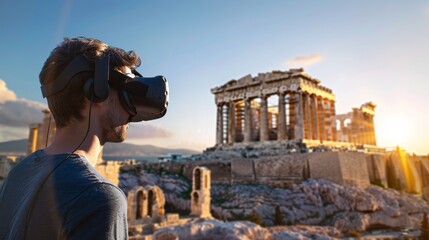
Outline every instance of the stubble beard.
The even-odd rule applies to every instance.
[[[107,132],[106,138],[107,142],[122,142],[126,139],[127,135],[127,123],[126,125],[118,126],[111,128],[110,131]]]
[[[107,123],[104,128],[102,132],[102,134],[104,142],[122,142],[126,139],[127,135],[127,132],[128,124],[126,120],[121,120],[119,115],[114,113],[114,111],[109,111],[104,120],[105,123]]]

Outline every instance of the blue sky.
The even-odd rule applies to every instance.
[[[246,75],[275,70],[286,70],[292,67],[303,67],[307,73],[321,80],[321,84],[332,89],[337,98],[337,113],[344,113],[368,101],[377,103],[375,122],[378,145],[389,147],[400,145],[410,152],[426,155],[429,151],[429,126],[429,108],[425,106],[429,101],[429,46],[429,1],[255,1],[124,1],[120,4],[116,1],[45,1],[1,0],[0,8],[0,141],[25,138],[28,133],[26,124],[42,118],[37,113],[46,101],[40,95],[38,75],[42,65],[52,49],[65,37],[87,36],[97,38],[111,45],[138,52],[142,58],[142,66],[138,69],[144,76],[165,75],[169,81],[171,93],[168,114],[159,120],[131,125],[128,142],[142,144],[152,144],[165,147],[181,147],[199,150],[215,145],[215,118],[216,107],[210,89]],[[35,109],[23,112],[17,112],[20,107]]]

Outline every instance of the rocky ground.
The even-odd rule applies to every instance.
[[[265,228],[248,221],[242,221],[224,222],[214,219],[196,219],[186,224],[172,227],[162,228],[156,231],[151,237],[155,240],[180,239],[196,239],[205,240],[217,239],[240,240],[282,240],[286,239],[291,240],[311,240],[309,239],[326,240],[337,239],[342,235],[339,231],[332,227],[328,227],[296,226],[292,227],[288,226],[279,227]]]
[[[424,213],[429,213],[429,205],[418,196],[399,192],[395,190],[381,188],[377,186],[371,186],[365,189],[338,185],[323,179],[310,179],[300,184],[294,185],[291,189],[275,188],[262,185],[236,185],[212,184],[211,189],[212,203],[211,208],[213,216],[223,221],[203,223],[205,229],[210,229],[216,226],[221,229],[233,229],[250,228],[267,235],[267,239],[285,239],[280,236],[287,234],[299,237],[295,239],[313,239],[315,235],[323,239],[337,238],[339,234],[348,235],[355,232],[362,232],[372,229],[383,228],[387,229],[414,228],[419,229]],[[120,175],[120,187],[126,192],[136,185],[157,185],[164,191],[166,202],[166,210],[184,213],[189,212],[191,184],[184,177],[163,173],[143,172],[125,172]],[[230,223],[236,220],[246,220],[259,224],[263,227],[248,222]],[[193,228],[185,225],[176,228]]]

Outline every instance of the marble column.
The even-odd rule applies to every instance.
[[[51,116],[50,111],[48,110],[44,110],[42,111],[44,114],[44,118],[40,127],[38,131],[37,148],[37,149],[41,149],[46,147],[51,144],[54,134],[53,136],[55,130],[53,130],[54,122],[55,122]]]
[[[361,143],[363,144],[367,144],[367,138],[368,128],[364,113],[361,113],[361,123],[359,127],[360,127],[362,135],[361,133]]]
[[[363,130],[361,126],[363,125],[362,116],[360,115],[362,115],[357,108],[353,110],[352,128],[352,134],[356,136],[355,137],[354,143],[359,144],[363,144]]]
[[[331,100],[330,103],[330,110],[332,118],[332,127],[331,125],[332,131],[332,141],[337,141],[337,126],[336,120],[335,101]]]
[[[287,139],[286,130],[286,117],[285,98],[285,94],[284,92],[280,92],[278,96],[278,109],[277,136],[277,140],[285,140]]]
[[[260,124],[260,141],[265,141],[269,140],[268,127],[268,111],[267,100],[267,96],[261,96],[261,102],[260,111],[261,115]]]
[[[247,99],[245,99],[245,105],[244,128],[244,142],[251,142],[252,140],[251,132],[252,128],[251,101],[253,100],[249,98]]]
[[[365,117],[365,130],[366,128],[365,134],[366,132],[365,138],[366,142],[365,143],[369,145],[373,144],[372,143],[372,132],[371,123],[370,119],[371,117],[368,113]]]
[[[303,99],[302,92],[300,91],[296,93],[296,101],[297,101],[295,105],[295,122],[294,135],[294,139],[299,140],[303,140],[304,138],[304,128],[303,109]]]
[[[30,126],[29,137],[27,150],[27,154],[33,153],[34,151],[38,150],[37,147],[37,143],[38,135],[39,125],[37,124],[31,124]]]
[[[236,134],[235,133],[235,104],[232,100],[232,102],[229,102],[228,115],[228,143],[234,143]]]
[[[289,95],[289,107],[288,105],[289,119],[288,130],[287,134],[288,136],[288,140],[296,139],[295,138],[295,127],[296,123],[295,112],[295,106],[296,102],[295,93],[293,92],[291,92],[287,95]]]
[[[324,117],[325,109],[323,103],[323,99],[317,99],[318,107],[318,121],[319,135],[319,139],[322,141],[326,140],[325,131],[325,115]]]
[[[240,102],[236,102],[235,107],[235,130],[236,128],[235,133],[236,135],[235,142],[243,142],[244,138],[244,131],[245,111],[245,105],[243,105],[244,101],[238,101]]]
[[[306,93],[303,97],[304,116],[305,135],[304,133],[305,140],[306,139],[312,139],[312,125],[311,112],[310,103],[311,105],[310,97],[308,93]]]
[[[324,99],[323,103],[325,111],[324,110],[325,118],[325,122],[324,126],[325,130],[325,140],[330,141],[332,141],[332,123],[331,114],[330,103],[328,99]]]
[[[312,95],[310,96],[311,100],[311,104],[312,120],[312,139],[317,140],[319,140],[319,133],[318,114],[318,108],[317,97],[316,95]]]
[[[372,132],[371,137],[371,144],[373,145],[377,145],[376,140],[375,130],[374,123],[374,116],[371,116],[370,120],[371,126],[371,132],[372,130],[371,134]]]
[[[223,109],[223,104],[218,104],[217,107],[217,114],[216,131],[216,145],[221,145],[223,142],[223,114],[222,107]]]

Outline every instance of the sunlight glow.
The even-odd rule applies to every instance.
[[[385,122],[380,123],[376,128],[379,128],[378,135],[379,139],[384,143],[382,144],[388,147],[391,146],[398,146],[398,145],[402,146],[406,144],[410,140],[410,136],[409,121],[404,117],[397,116],[392,118]]]

